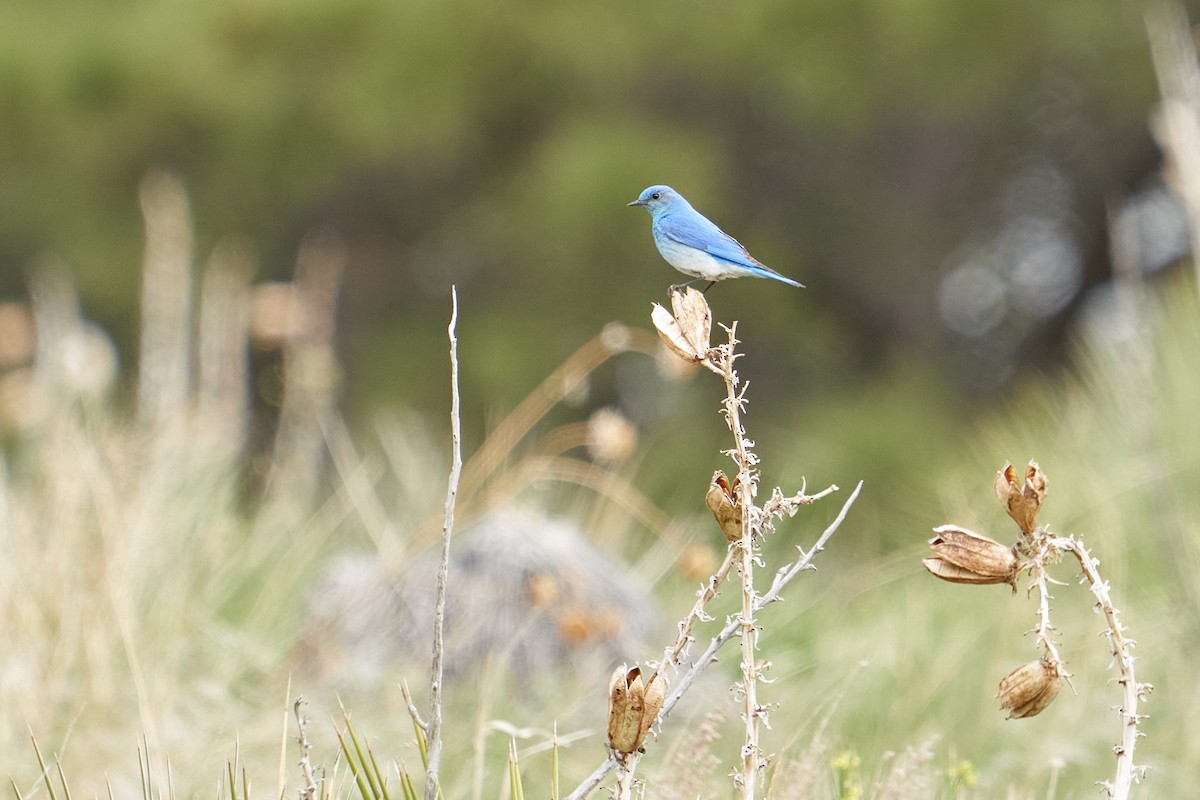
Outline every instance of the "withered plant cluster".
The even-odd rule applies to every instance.
[[[761,548],[764,537],[773,531],[776,520],[794,516],[800,508],[838,490],[835,485],[810,496],[803,487],[793,495],[774,487],[765,503],[759,505],[759,460],[742,424],[748,384],[740,380],[734,367],[738,358],[736,324],[722,326],[727,336],[725,343],[711,346],[712,313],[702,293],[692,289],[674,288],[671,293],[672,311],[655,304],[651,318],[662,340],[674,354],[723,378],[725,392],[720,411],[733,437],[733,446],[722,452],[734,462],[735,476],[732,481],[719,469],[714,475],[704,499],[728,542],[726,557],[700,589],[693,607],[679,623],[676,638],[666,646],[661,659],[642,666],[619,666],[610,681],[609,758],[568,797],[574,799],[585,797],[614,767],[618,772],[617,798],[632,797],[637,766],[652,727],[662,723],[704,669],[714,662],[718,651],[733,638],[741,638],[741,677],[735,687],[742,702],[743,742],[733,775],[741,798],[756,798],[769,760],[760,745],[761,728],[766,724],[770,705],[759,697],[769,663],[759,653],[760,611],[780,598],[782,590],[802,572],[813,568],[812,561],[840,526],[862,487],[859,483],[835,519],[809,549],[800,548],[797,560],[778,569],[765,593],[756,588],[756,568],[763,566]],[[729,618],[698,657],[688,660],[697,624],[713,621],[705,609],[734,568],[740,577],[742,602],[739,612]],[[668,679],[675,685],[668,694]]]
[[[982,585],[1008,583],[1016,594],[1017,579],[1023,574],[1029,576],[1029,593],[1038,596],[1037,623],[1032,632],[1043,655],[1011,671],[1000,683],[998,696],[1010,719],[1035,717],[1047,708],[1071,676],[1055,639],[1055,627],[1051,621],[1051,583],[1060,583],[1051,578],[1048,570],[1068,554],[1077,560],[1082,570],[1081,581],[1090,587],[1097,609],[1107,621],[1104,634],[1120,675],[1118,682],[1122,689],[1122,704],[1116,709],[1121,722],[1121,743],[1113,748],[1118,760],[1115,780],[1101,783],[1109,798],[1127,799],[1133,783],[1142,777],[1146,768],[1134,765],[1134,752],[1144,715],[1138,713],[1138,703],[1146,699],[1153,686],[1138,682],[1134,672],[1133,640],[1129,638],[1112,601],[1109,584],[1099,574],[1099,560],[1091,556],[1079,536],[1056,536],[1037,520],[1048,491],[1049,481],[1037,462],[1030,461],[1022,483],[1013,465],[1008,463],[997,473],[994,484],[997,498],[1020,530],[1016,543],[1009,547],[987,536],[950,524],[938,527],[929,543],[935,555],[922,561],[926,569],[937,577],[953,583]]]

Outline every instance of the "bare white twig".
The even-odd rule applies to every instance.
[[[437,580],[430,690],[430,718],[426,726],[429,742],[426,772],[425,800],[437,800],[439,792],[439,772],[442,747],[442,727],[443,635],[450,545],[454,522],[455,505],[462,466],[459,383],[456,327],[458,310],[456,288],[452,287],[452,313],[448,327],[451,369],[451,421],[452,461],[445,504],[441,556]]]
[[[1138,682],[1134,671],[1133,640],[1126,638],[1125,629],[1119,619],[1119,612],[1112,602],[1108,583],[1101,578],[1098,569],[1099,563],[1074,535],[1064,538],[1053,538],[1052,545],[1058,550],[1072,553],[1078,560],[1099,608],[1105,617],[1108,629],[1105,633],[1112,649],[1112,654],[1121,675],[1119,680],[1123,693],[1123,702],[1118,711],[1122,726],[1122,742],[1114,750],[1117,756],[1117,771],[1114,782],[1103,784],[1108,797],[1114,800],[1127,800],[1133,783],[1144,775],[1145,768],[1134,764],[1134,754],[1136,743],[1140,735],[1139,725],[1145,715],[1138,715],[1138,702],[1147,698],[1153,688],[1152,684]]]
[[[1057,562],[1060,556],[1060,549],[1056,545],[1057,540],[1036,531],[1031,545],[1032,555],[1027,567],[1032,577],[1032,588],[1036,588],[1039,594],[1038,617],[1038,624],[1034,630],[1037,644],[1045,651],[1047,660],[1054,664],[1057,671],[1070,685],[1070,674],[1054,640],[1055,628],[1050,619],[1050,602],[1052,598],[1049,588],[1049,583],[1054,582],[1049,576],[1046,569],[1048,563]]]

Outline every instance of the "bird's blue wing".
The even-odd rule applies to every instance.
[[[671,214],[659,219],[659,230],[673,240],[690,247],[707,252],[715,257],[755,270],[766,267],[750,255],[746,248],[701,214],[694,212],[687,214]]]

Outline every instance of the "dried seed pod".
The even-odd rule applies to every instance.
[[[652,306],[651,319],[661,339],[669,350],[682,359],[690,363],[699,363],[703,358],[686,338],[682,329],[671,313],[655,302]]]
[[[664,704],[667,685],[666,678],[660,673],[656,672],[648,682],[645,688],[645,698],[641,725],[639,727],[638,747],[642,747],[646,737],[657,718]]]
[[[688,340],[702,357],[706,355],[709,348],[712,324],[711,310],[702,292],[690,287],[686,287],[681,291],[671,291],[671,300],[674,316]]]
[[[628,754],[640,749],[664,702],[666,682],[662,676],[656,673],[647,684],[643,682],[641,669],[637,667],[629,668],[623,663],[614,672],[610,681],[610,703],[608,733],[610,746],[618,753]]]
[[[988,537],[954,525],[943,525],[933,530],[937,535],[928,542],[936,556],[922,560],[925,568],[935,576],[950,582],[972,584],[991,584],[1008,583],[1014,587],[1020,564],[1013,550]]]
[[[743,517],[738,490],[738,481],[736,476],[732,484],[724,473],[718,470],[714,474],[706,496],[706,504],[712,512],[729,542],[741,541],[743,533]]]
[[[1064,674],[1059,665],[1043,657],[1025,664],[1005,676],[1000,683],[997,697],[1001,700],[1001,709],[1009,711],[1008,719],[1032,717],[1042,712],[1054,699],[1060,691],[1064,678]]]
[[[1038,513],[1048,491],[1048,480],[1036,461],[1030,461],[1026,469],[1024,484],[1018,484],[1016,471],[1012,463],[1006,463],[998,473],[995,482],[997,497],[1008,513],[1024,533],[1029,534],[1036,528]]]
[[[711,311],[702,293],[688,287],[682,290],[671,291],[672,313],[657,304],[653,304],[651,318],[659,335],[670,350],[686,361],[696,363],[705,361],[710,344],[712,321]]]

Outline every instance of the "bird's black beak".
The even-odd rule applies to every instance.
[[[637,199],[627,204],[627,206],[632,207],[643,206],[647,205],[646,201],[639,199]]]

